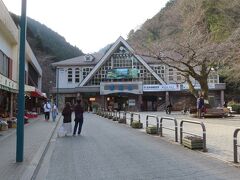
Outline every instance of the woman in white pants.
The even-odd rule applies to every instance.
[[[69,102],[67,102],[65,107],[64,108],[62,112],[63,117],[64,115],[63,122],[63,126],[67,136],[72,135],[72,127],[71,123],[72,119],[71,121],[72,111],[71,106]]]

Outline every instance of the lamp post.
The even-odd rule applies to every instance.
[[[26,10],[27,0],[22,0],[21,16],[20,25],[20,38],[19,57],[19,80],[18,84],[19,86],[18,101],[18,105],[17,124],[17,129],[16,148],[16,162],[21,162],[23,161],[24,141],[24,120],[25,100],[24,96],[25,76],[25,51],[26,31]]]
[[[58,96],[59,92],[59,68],[57,68],[57,72],[56,85],[57,90],[56,95],[56,104],[59,109],[59,100]]]

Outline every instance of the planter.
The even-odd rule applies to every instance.
[[[113,117],[113,121],[118,121],[118,118],[117,117]]]
[[[143,125],[141,122],[137,121],[133,121],[131,125],[132,128],[140,129],[144,126]]]
[[[182,142],[184,146],[189,148],[192,149],[203,149],[203,139],[199,137],[189,136],[185,136],[187,137],[184,137]]]
[[[151,125],[146,128],[146,133],[151,134],[157,134],[157,126],[155,125]]]
[[[126,124],[126,119],[123,118],[119,118],[118,121],[118,123],[122,123]]]
[[[7,131],[8,129],[8,123],[4,121],[0,121],[0,131]]]

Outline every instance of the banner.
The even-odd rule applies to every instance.
[[[129,79],[138,78],[139,70],[135,68],[130,69],[126,68],[119,68],[115,69],[112,69],[107,72],[107,79]]]
[[[178,84],[173,84],[159,85],[155,84],[157,85],[143,85],[143,91],[147,92],[151,92],[164,91],[180,91],[180,85]]]

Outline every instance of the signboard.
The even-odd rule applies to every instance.
[[[142,82],[101,82],[100,85],[100,95],[103,95],[115,93],[126,93],[139,94],[143,94],[142,87]]]
[[[112,69],[107,72],[107,79],[129,79],[138,78],[139,70],[135,68],[130,69],[126,68],[119,68],[115,69]]]
[[[182,84],[181,87],[182,90],[188,90],[189,88],[188,84]],[[215,84],[211,83],[208,84],[209,89],[215,89]],[[194,84],[194,88],[198,90],[198,89],[202,89],[200,87],[200,84]]]
[[[131,106],[135,106],[136,104],[135,99],[129,99],[128,101],[128,105]]]
[[[7,90],[5,91],[17,92],[18,87],[17,83],[10,79],[0,74],[0,89]]]
[[[166,91],[180,91],[180,85],[178,84],[167,84],[165,85],[143,85],[143,91],[147,92],[151,92]]]

